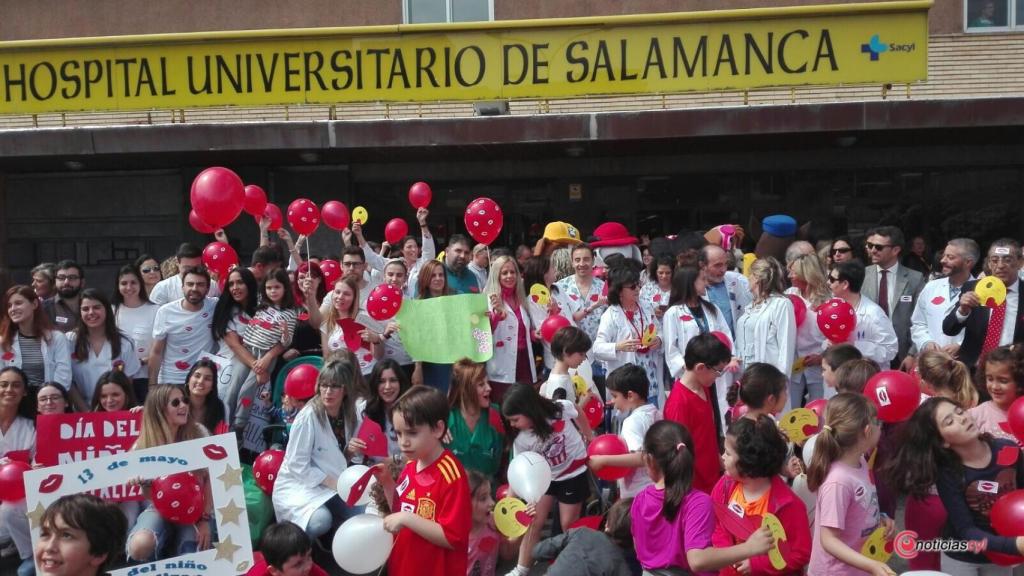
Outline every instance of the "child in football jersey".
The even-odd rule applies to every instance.
[[[467,569],[469,536],[472,525],[472,502],[466,471],[451,452],[444,448],[442,441],[446,433],[449,413],[448,402],[439,390],[418,385],[402,395],[392,407],[392,420],[402,455],[409,460],[398,479],[398,486],[388,496],[391,512],[384,520],[385,529],[397,535],[388,563],[388,574],[446,575],[465,574]]]

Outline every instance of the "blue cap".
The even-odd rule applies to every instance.
[[[782,214],[778,214],[765,217],[762,221],[762,229],[765,234],[769,234],[778,237],[784,237],[795,236],[797,229],[797,223],[795,219],[790,216]]]

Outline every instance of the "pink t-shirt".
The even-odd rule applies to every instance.
[[[478,530],[474,530],[470,532],[468,551],[467,576],[495,576],[500,540],[497,531],[490,525],[485,525]]]
[[[833,463],[825,480],[817,492],[814,526],[840,529],[840,540],[852,549],[859,552],[867,538],[881,521],[876,488],[870,479],[867,462],[861,457],[859,469],[837,461]],[[869,574],[841,561],[824,550],[821,541],[820,530],[814,530],[812,551],[807,576],[861,576]]]
[[[674,520],[670,522],[662,515],[664,491],[650,484],[636,496],[631,507],[632,533],[638,560],[644,569],[681,568],[689,571],[686,552],[693,549],[704,549],[712,546],[711,537],[716,524],[711,500],[708,494],[692,488],[684,497]],[[696,573],[713,576],[715,572]]]
[[[998,407],[994,402],[990,400],[982,403],[968,411],[974,420],[980,432],[990,434],[994,437],[1007,439],[1016,442],[1016,438],[1011,434],[1003,430],[999,424],[1007,421],[1007,413]]]

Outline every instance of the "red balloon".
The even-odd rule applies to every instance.
[[[394,317],[400,310],[402,303],[402,292],[399,287],[388,284],[380,284],[373,289],[368,297],[366,306],[367,312],[371,318],[380,321],[388,320]]]
[[[1007,412],[1007,424],[1014,436],[1019,439],[1024,437],[1024,396],[1013,402]]]
[[[824,424],[825,409],[827,405],[827,400],[822,398],[810,402],[806,404],[805,408],[812,410],[817,416],[820,424]]]
[[[1024,556],[1006,554],[990,551],[985,552],[986,557],[994,563],[1000,566],[1013,566],[1024,563]]]
[[[584,414],[592,430],[596,430],[603,420],[604,414],[604,405],[596,395],[592,395],[588,401],[584,406]]]
[[[332,290],[335,283],[342,275],[341,265],[335,260],[327,259],[320,262],[319,266],[324,277],[324,282],[328,292]]]
[[[212,167],[204,170],[193,180],[190,197],[193,208],[200,219],[215,228],[222,228],[234,221],[242,211],[245,201],[244,185],[238,175],[229,169],[221,167]]]
[[[432,199],[432,191],[429,185],[424,182],[415,182],[410,188],[408,194],[408,198],[411,205],[416,209],[428,207]]]
[[[152,481],[151,495],[154,506],[163,518],[176,524],[185,525],[193,525],[200,519],[204,510],[204,496],[198,479],[188,471],[158,478]]]
[[[325,203],[322,208],[321,213],[322,220],[328,227],[339,231],[347,228],[350,222],[350,215],[349,210],[345,204],[341,202],[332,200]]]
[[[998,535],[1010,537],[1024,536],[1024,489],[1018,489],[1000,496],[990,510],[991,526]]]
[[[193,229],[202,234],[213,234],[217,229],[203,221],[198,215],[194,209],[192,209],[189,214],[189,223]]]
[[[544,341],[550,343],[555,334],[559,329],[570,326],[572,326],[568,319],[558,314],[554,314],[547,317],[542,323],[540,327],[541,335]]]
[[[498,237],[503,225],[503,213],[496,202],[486,197],[482,197],[472,201],[467,207],[464,217],[465,225],[470,236],[476,241],[489,246]]]
[[[728,335],[720,331],[712,331],[711,334],[717,338],[724,345],[732,352],[733,347],[731,339]]]
[[[233,267],[238,265],[239,259],[235,250],[227,243],[217,241],[209,244],[204,248],[202,255],[202,262],[205,267],[219,276],[226,277],[228,273]]]
[[[248,185],[244,187],[245,198],[243,208],[246,213],[255,216],[259,216],[263,214],[267,204],[267,197],[265,192],[259,185]]]
[[[300,234],[308,236],[314,232],[319,225],[320,217],[320,212],[315,203],[308,199],[301,198],[292,202],[289,206],[287,211],[288,221],[292,228]]]
[[[499,501],[504,498],[508,495],[509,486],[507,483],[499,486],[496,491],[495,496],[495,500]]]
[[[276,231],[280,229],[283,221],[283,216],[279,207],[271,203],[267,203],[262,215],[262,217],[268,218],[270,222],[268,229],[270,231]],[[261,217],[254,217],[258,226]]]
[[[261,453],[257,458],[253,464],[253,474],[256,484],[262,491],[268,495],[272,494],[275,481],[285,456],[285,452],[278,449],[268,449]]]
[[[889,423],[901,422],[908,419],[918,407],[920,399],[920,392],[917,385],[909,374],[896,370],[887,370],[878,373],[869,379],[864,388],[864,394],[877,408],[879,418],[883,421]]]
[[[317,381],[319,374],[319,369],[315,366],[311,364],[300,364],[289,371],[286,377],[284,386],[285,394],[298,399],[308,399],[315,395]]]
[[[629,450],[624,440],[617,435],[613,434],[603,434],[593,439],[587,450],[589,458],[598,455],[606,456],[627,454]],[[607,466],[594,472],[599,478],[606,480],[617,480],[626,476],[633,470],[629,468]]]
[[[386,241],[390,244],[397,245],[408,233],[408,227],[406,222],[400,218],[393,218],[386,224],[384,233]]]
[[[841,343],[847,341],[856,328],[856,313],[850,304],[840,298],[832,298],[819,307],[816,320],[820,331],[833,343]]]
[[[579,519],[570,526],[570,529],[579,527],[588,528],[595,531],[599,531],[601,523],[605,517],[598,515],[593,516],[586,516]]]
[[[31,465],[25,462],[18,460],[11,460],[0,469],[0,501],[9,502],[16,502],[25,499],[25,488],[23,478],[25,472],[32,469]]]
[[[790,300],[793,306],[795,315],[796,325],[798,327],[802,326],[806,318],[807,310],[806,302],[797,294],[788,294],[787,296]]]

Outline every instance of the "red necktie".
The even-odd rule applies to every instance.
[[[1005,320],[1006,306],[1005,299],[1001,304],[991,310],[989,321],[984,341],[982,346],[981,353],[983,355],[999,346]]]
[[[889,314],[888,289],[887,275],[889,271],[884,269],[880,269],[881,277],[878,293],[878,304],[888,317]]]

